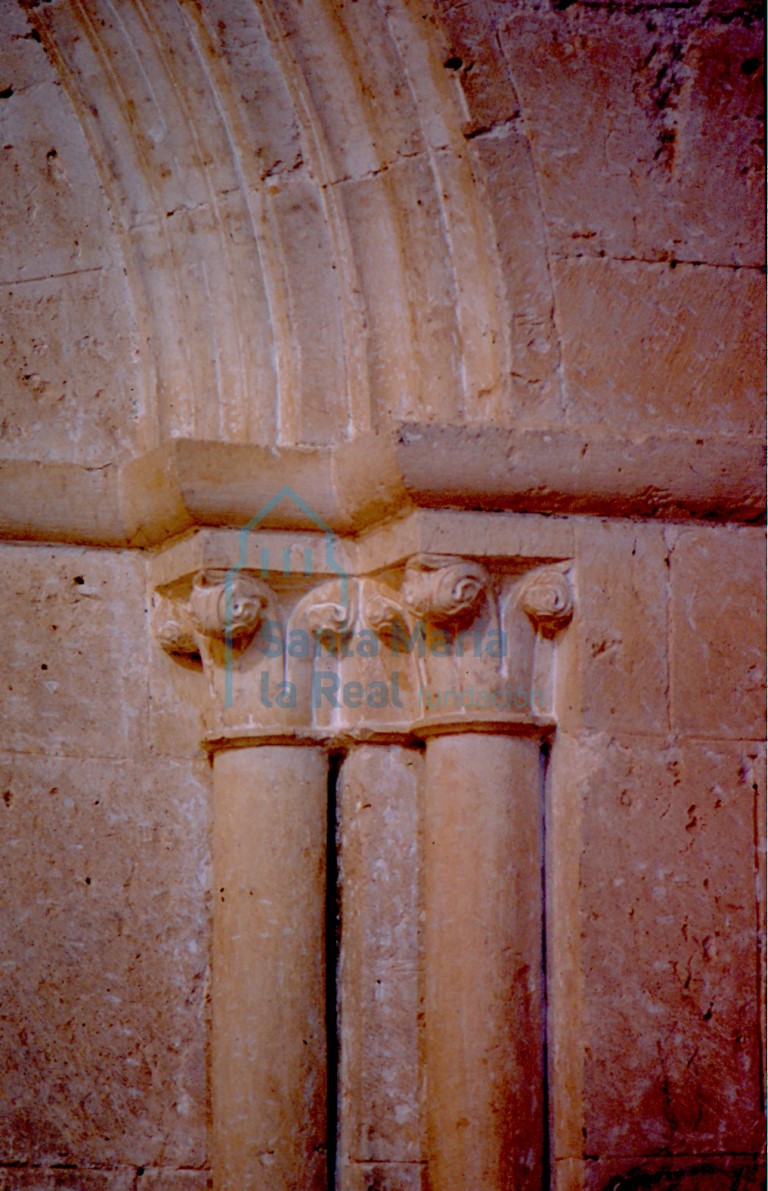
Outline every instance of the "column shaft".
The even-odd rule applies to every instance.
[[[541,821],[538,741],[520,736],[458,734],[432,738],[427,742],[424,825],[426,1046],[429,1185],[432,1191],[465,1191],[482,1188],[497,1191],[541,1191],[544,1126],[543,1085],[543,1046]]]
[[[340,1147],[337,1182],[338,1191],[364,1191],[373,1185],[381,1191],[418,1191],[422,1187],[423,1111],[419,978],[418,801],[423,758],[421,751],[387,743],[355,747],[343,762],[337,791],[339,828],[342,923],[339,975],[340,1023]]]
[[[327,758],[313,747],[271,745],[218,752],[214,764],[214,907],[212,1067],[214,1191],[326,1191],[326,1157],[325,898],[327,810]]]

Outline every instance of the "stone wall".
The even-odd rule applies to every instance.
[[[238,934],[213,874],[232,864],[220,809],[247,792],[254,717],[222,719],[214,648],[191,620],[167,657],[152,634],[151,608],[167,598],[183,609],[196,577],[237,562],[240,527],[257,518],[247,567],[258,582],[260,547],[317,551],[333,529],[349,572],[404,608],[407,568],[426,553],[483,567],[502,604],[529,569],[566,564],[576,610],[539,667],[550,704],[502,725],[436,748],[414,717],[385,740],[366,725],[292,725],[330,754],[340,851],[329,872],[345,908],[338,953],[326,937],[322,961],[340,968],[327,987],[333,1111],[328,1129],[341,1191],[467,1191],[477,1169],[494,1189],[752,1191],[764,1185],[765,857],[763,342],[763,13],[737,0],[661,3],[319,0],[8,1],[0,6],[0,154],[5,164],[0,331],[0,593],[7,636],[1,748],[4,869],[0,975],[0,1190],[14,1191],[240,1191],[323,1186],[316,1153],[311,1175],[278,1166],[265,1140],[256,1173],[227,1174],[238,1087],[211,1069],[211,1036],[241,1059],[236,985],[218,985],[228,1021],[211,1016],[211,954]],[[541,741],[543,820],[497,818],[500,805],[528,806],[520,792],[463,827],[476,865],[429,866],[428,826],[450,833],[465,813],[435,819],[434,783],[529,774],[531,737]],[[523,903],[544,948],[541,979],[523,955],[505,1016],[479,1021],[474,989],[493,988],[516,941],[503,933]],[[282,1034],[311,964],[290,976],[290,996],[257,1002],[259,1059],[242,1077],[281,1081]],[[289,892],[334,933],[333,906],[308,883],[275,880],[275,919],[296,940]],[[454,986],[471,1000],[466,1035],[489,1043],[466,1062],[468,1094],[452,1085]],[[457,904],[469,962],[429,926]],[[301,841],[296,813],[262,868],[315,848]],[[473,1084],[474,1061],[517,1072],[493,1109],[493,1076]],[[292,611],[295,591],[270,563],[277,602]],[[482,947],[466,922],[503,915]],[[256,958],[263,922],[243,912]],[[511,1043],[509,1021],[539,1023]],[[497,832],[507,847],[484,872]],[[534,649],[526,618],[515,647]],[[522,1117],[537,1123],[530,1158]],[[275,752],[273,783],[291,786]]]
[[[209,962],[209,777],[207,761],[191,753],[165,751],[152,743],[144,559],[135,553],[5,544],[2,548],[2,614],[6,629],[2,758],[2,1025],[1,1187],[132,1190],[133,1186],[189,1190],[206,1186],[206,1068]]]
[[[555,1150],[566,1187],[757,1187],[763,1177],[748,1155],[760,1153],[762,1142],[764,960],[755,940],[765,913],[764,821],[765,771],[763,696],[759,690],[763,533],[751,528],[635,525],[588,520],[576,528],[580,615],[573,627],[573,687],[565,691],[553,758],[551,866],[553,935],[550,952],[554,1015]]]

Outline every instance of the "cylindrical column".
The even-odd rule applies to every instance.
[[[527,737],[477,733],[436,736],[428,739],[425,778],[425,967],[428,1160],[430,1191],[530,1191],[541,1189],[544,1128],[543,1083],[542,896],[542,845],[538,741]]]
[[[214,1191],[326,1191],[325,883],[326,879],[327,759],[316,747],[267,745],[219,752],[214,760],[214,915],[212,1065]]]
[[[340,1136],[337,1177],[337,1191],[363,1191],[374,1186],[381,1191],[422,1191],[423,1110],[420,1021],[418,846],[418,800],[423,757],[420,750],[389,743],[354,746],[342,765],[337,792],[337,812],[340,831],[341,947],[339,968],[340,1050],[339,1092]]]

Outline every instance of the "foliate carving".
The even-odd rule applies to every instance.
[[[438,625],[446,625],[452,623],[466,623],[478,610],[484,598],[489,585],[488,572],[481,565],[456,557],[426,554],[413,557],[407,565],[403,594],[409,608],[419,616]]]
[[[157,596],[152,612],[152,626],[154,634],[162,648],[171,656],[199,658],[199,648],[193,623],[188,608],[166,597]]]
[[[269,601],[269,593],[267,587],[246,573],[218,570],[205,570],[196,575],[189,601],[189,611],[196,630],[205,636],[221,640],[229,639],[242,645],[255,634]]]
[[[544,636],[552,636],[569,622],[573,614],[573,601],[571,585],[566,574],[554,568],[546,568],[534,572],[528,579],[522,591],[521,600],[523,609],[538,629]]]
[[[338,653],[353,634],[357,612],[356,585],[348,581],[342,584],[336,581],[322,589],[306,605],[306,624],[320,646],[330,653]]]
[[[552,563],[521,576],[519,563],[493,575],[478,562],[454,555],[418,554],[405,565],[401,583],[386,570],[374,575],[342,575],[313,584],[309,574],[284,581],[276,577],[274,591],[251,571],[207,569],[181,575],[156,591],[152,623],[160,645],[179,660],[194,659],[206,675],[210,696],[206,713],[214,737],[302,731],[325,734],[480,730],[482,724],[545,722],[554,656],[548,642],[572,617],[573,603],[568,574],[570,562]]]
[[[407,613],[396,593],[393,589],[387,589],[381,584],[370,581],[365,584],[362,614],[362,620],[378,637],[393,644],[402,642],[408,639]]]

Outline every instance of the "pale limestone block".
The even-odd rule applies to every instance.
[[[418,750],[389,745],[355,747],[342,766],[337,796],[341,930],[338,976],[340,1051],[341,1187],[357,1188],[354,1170],[357,1163],[378,1160],[386,1164],[418,1161],[421,1157],[423,1128],[423,1077],[421,1059],[419,960],[420,913],[418,892],[419,783],[424,758]]]
[[[396,36],[398,18],[402,19],[402,6],[358,5],[345,12],[344,29],[338,39],[338,46],[345,59],[350,83],[358,91],[354,108],[348,112],[338,103],[336,94],[331,90],[333,75],[326,73],[324,84],[327,90],[319,110],[320,119],[330,134],[328,142],[345,156],[345,176],[359,176],[358,156],[369,138],[380,165],[390,165],[403,157],[412,157],[426,151],[424,122],[418,80],[414,78],[410,86],[393,86],[393,80],[408,78],[405,56]],[[411,33],[413,41],[422,36],[421,21],[415,20]],[[310,77],[315,85],[319,82],[310,66]]]
[[[409,341],[394,351],[406,349],[412,353],[417,388],[400,392],[396,407],[379,412],[382,420],[400,417],[419,417],[426,421],[443,420],[452,421],[461,416],[463,403],[459,332],[456,312],[457,280],[454,276],[445,220],[430,161],[418,157],[396,163],[387,173],[385,181],[395,212],[397,241],[403,260],[404,282],[409,328]]]
[[[471,158],[491,221],[507,325],[508,353],[505,399],[500,416],[502,423],[523,426],[551,424],[562,418],[562,400],[558,375],[559,348],[553,314],[552,282],[546,256],[546,234],[528,141],[518,123],[512,123],[486,136],[479,136],[471,142]]]
[[[759,21],[735,21],[705,23],[697,21],[687,38],[683,62],[690,75],[680,95],[676,153],[673,162],[679,208],[678,232],[681,243],[675,254],[685,259],[761,266],[765,256],[763,224],[758,214],[765,204],[764,101],[764,29]]]
[[[248,207],[241,190],[235,187],[222,195],[208,194],[205,200],[191,206],[183,202],[162,212],[162,218],[139,223],[129,231],[131,250],[141,270],[145,293],[165,321],[176,306],[188,329],[183,338],[158,336],[157,351],[162,354],[158,417],[161,438],[181,435],[215,442],[272,441],[276,438],[275,347],[264,277]],[[167,268],[169,257],[178,262],[177,272]]]
[[[425,1052],[427,1079],[427,1138],[430,1185],[445,1191],[464,1191],[468,1188],[532,1189],[542,1186],[543,1047],[541,874],[542,862],[539,741],[527,737],[458,735],[429,738],[424,776]]]
[[[765,549],[763,529],[724,527],[668,530],[672,589],[671,702],[673,728],[696,735],[763,739],[765,734],[765,656],[764,649],[765,597],[764,575]]]
[[[28,37],[29,29],[21,8],[4,4],[0,13],[0,88],[12,91],[0,101],[0,152],[7,181],[0,195],[0,215],[3,225],[3,262],[0,277],[3,282],[53,276],[97,268],[120,262],[113,238],[113,226],[86,139],[69,98],[41,44]]]
[[[135,758],[142,755],[146,743],[148,641],[144,583],[144,561],[138,554],[79,549],[5,545],[0,552],[0,605],[7,635],[4,746],[9,749],[33,753]]]
[[[577,588],[578,610],[571,632],[563,640],[562,680],[556,687],[558,719],[566,729],[581,723],[588,727],[664,732],[667,725],[668,662],[667,657],[667,552],[661,526],[645,523],[612,522],[583,517],[576,524]]]
[[[341,178],[362,176],[379,168],[382,163],[367,119],[366,102],[362,93],[364,82],[356,65],[353,47],[338,16],[330,9],[297,5],[290,0],[276,0],[273,10],[272,36],[274,41],[283,40],[290,49],[290,58],[281,58],[284,51],[278,50],[280,71],[289,82],[300,81],[309,115],[307,143],[318,157],[324,181],[332,182]],[[367,11],[360,19],[375,22],[379,12],[366,5]]]
[[[246,0],[211,0],[202,9],[187,13],[201,28],[200,41],[210,53],[210,69],[216,72],[217,88],[232,122],[233,134],[240,152],[240,161],[248,184],[254,189],[267,175],[271,177],[298,167],[303,159],[298,118],[290,95],[290,81],[281,69],[259,10]]]
[[[758,980],[755,949],[757,857],[754,842],[758,747],[750,742],[668,742],[662,737],[583,737],[579,750],[571,749],[571,797],[580,801],[582,859],[577,917],[582,936],[585,1154],[756,1153],[761,1144]]]
[[[78,81],[79,116],[92,135],[91,148],[96,163],[102,170],[102,184],[120,196],[119,216],[127,228],[164,218],[166,213],[185,206],[191,208],[205,203],[210,194],[209,181],[213,174],[221,190],[236,184],[231,154],[217,153],[203,165],[207,124],[215,108],[198,61],[191,71],[188,27],[178,5],[162,4],[145,13],[130,7],[118,13],[107,8],[89,21],[80,10],[61,4],[35,15]],[[163,54],[169,40],[175,49],[172,56]],[[179,101],[182,87],[187,101]],[[99,120],[94,128],[91,118]]]
[[[404,394],[419,394],[421,382],[417,361],[411,349],[414,325],[407,285],[408,261],[406,252],[397,249],[399,206],[394,180],[388,170],[385,174],[340,182],[338,191],[357,264],[361,288],[364,295],[367,322],[366,333],[367,364],[373,401],[374,425],[384,425],[397,414],[405,399]],[[394,352],[390,346],[394,343],[399,345]]]
[[[205,732],[204,700],[201,696],[201,685],[205,683],[199,661],[171,656],[162,650],[153,648],[150,655],[149,678],[150,693],[149,712],[149,728],[152,750],[159,755],[194,756],[199,752],[200,744]]]
[[[293,396],[297,411],[292,440],[303,444],[326,443],[343,438],[348,423],[350,395],[347,389],[343,295],[341,291],[341,262],[338,257],[321,190],[315,181],[300,173],[285,176],[273,184],[271,202],[283,265],[286,273],[289,311],[292,325],[303,327],[299,352],[299,392]]]
[[[210,940],[208,913],[208,779],[206,764],[153,760],[126,761],[23,756],[5,751],[0,761],[3,869],[0,914],[5,925],[1,959],[3,1019],[0,1035],[3,1112],[0,1124],[0,1147],[4,1161],[112,1166],[148,1164],[199,1165],[205,1161],[207,993]]]
[[[554,1191],[581,1191],[584,1116],[583,1089],[584,1048],[583,1044],[585,1003],[582,952],[584,938],[578,913],[580,898],[580,872],[584,845],[582,821],[583,807],[578,786],[585,768],[579,741],[558,728],[548,764],[545,812],[545,878],[547,957],[547,1029],[551,1151]]]
[[[214,768],[214,900],[212,1088],[215,1191],[281,1191],[288,1186],[317,1191],[326,1187],[326,986],[325,943],[327,760],[316,748],[285,745],[217,752]]]
[[[0,427],[0,450],[4,457],[78,462],[101,467],[123,452],[139,450],[143,401],[140,379],[135,364],[135,341],[130,318],[131,299],[119,266],[108,263],[86,268],[71,268],[62,276],[50,276],[49,266],[35,279],[0,279],[2,336],[0,351],[0,383],[3,397]]]
[[[689,265],[651,264],[633,261],[583,260],[558,261],[553,267],[556,299],[561,329],[567,416],[570,425],[604,424],[627,432],[676,431],[709,437],[715,434],[759,434],[762,427],[765,383],[763,359],[765,296],[763,280],[756,270],[713,269]]]

